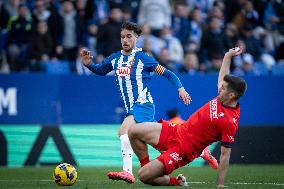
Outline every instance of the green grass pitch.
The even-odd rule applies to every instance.
[[[231,165],[226,180],[226,185],[230,188],[284,188],[284,165]],[[54,167],[30,167],[26,168],[0,168],[0,189],[12,189],[16,188],[27,189],[42,189],[61,188],[56,185],[52,179],[52,175]],[[82,189],[103,188],[145,188],[151,187],[136,180],[136,183],[131,185],[127,184],[122,181],[114,181],[110,180],[105,176],[108,171],[120,171],[119,167],[113,168],[109,167],[105,168],[97,167],[77,167],[78,175],[78,179],[74,186],[66,187],[62,188],[78,188]],[[216,171],[207,166],[202,167],[185,167],[175,171],[173,174],[175,176],[180,173],[186,175],[190,184],[189,188],[215,188]],[[138,169],[133,169],[136,174]],[[157,188],[165,188],[163,187],[154,187]],[[174,187],[166,187],[170,189]]]

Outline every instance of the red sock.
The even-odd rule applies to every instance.
[[[179,186],[179,184],[176,178],[174,177],[170,177],[169,185]]]
[[[140,166],[142,167],[148,163],[150,162],[149,156],[145,157],[145,158],[140,160]]]

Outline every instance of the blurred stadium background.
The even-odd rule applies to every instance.
[[[237,45],[243,47],[247,52],[233,60],[232,73],[243,77],[248,82],[248,91],[241,101],[241,116],[238,135],[231,158],[232,168],[229,172],[228,179],[232,187],[239,187],[238,182],[248,187],[256,188],[284,187],[284,109],[284,2],[280,0],[155,0],[0,0],[0,167],[0,188],[35,187],[49,187],[45,184],[32,185],[39,180],[50,179],[50,167],[64,161],[73,164],[82,172],[82,178],[90,181],[90,183],[82,181],[77,186],[85,188],[97,179],[102,180],[100,184],[95,183],[96,187],[112,186],[103,175],[111,166],[119,170],[121,165],[120,148],[117,131],[125,113],[112,72],[106,77],[96,76],[83,67],[78,58],[78,51],[83,47],[89,48],[94,55],[94,61],[99,63],[111,53],[120,49],[120,26],[123,21],[133,21],[142,25],[143,33],[137,45],[156,58],[162,65],[178,74],[185,87],[191,95],[194,102],[186,108],[179,100],[175,88],[164,79],[154,75],[150,85],[156,106],[156,119],[169,119],[167,112],[176,108],[183,119],[187,119],[189,115],[209,100],[217,95],[217,74],[225,51]],[[214,185],[215,173],[208,168],[203,160],[198,159],[182,170],[191,176],[197,187]],[[215,143],[210,147],[214,155],[219,157],[219,144]],[[158,153],[151,148],[151,158],[157,157]],[[23,185],[25,180],[30,180],[31,184]],[[138,166],[137,158],[133,165]],[[27,166],[35,166],[30,168],[20,169]],[[95,177],[88,177],[90,172]]]

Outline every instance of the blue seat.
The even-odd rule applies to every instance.
[[[255,75],[269,75],[269,71],[266,65],[262,63],[258,63],[258,62],[254,64],[254,71]]]
[[[272,75],[284,75],[284,64],[277,64],[273,66],[272,69]]]
[[[65,61],[51,61],[47,63],[46,64],[46,72],[50,74],[67,74],[71,72],[70,66],[69,62]]]

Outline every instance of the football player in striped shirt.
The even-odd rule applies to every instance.
[[[117,82],[120,92],[127,114],[119,130],[119,134],[121,142],[121,151],[123,159],[123,171],[119,172],[111,172],[106,175],[111,179],[116,180],[123,180],[129,183],[133,183],[135,179],[132,173],[132,159],[133,153],[128,136],[128,130],[130,126],[138,123],[154,121],[155,109],[154,102],[148,87],[150,80],[150,76],[151,72],[155,72],[170,81],[176,88],[179,94],[179,98],[187,105],[191,103],[191,98],[184,88],[178,77],[172,72],[162,66],[152,57],[145,53],[140,49],[136,48],[137,39],[142,32],[140,28],[137,24],[130,22],[125,22],[121,28],[121,42],[122,50],[114,53],[103,60],[102,64],[96,64],[92,62],[93,57],[87,49],[83,49],[81,52],[81,60],[84,65],[97,75],[105,75],[114,70],[117,78]]]

